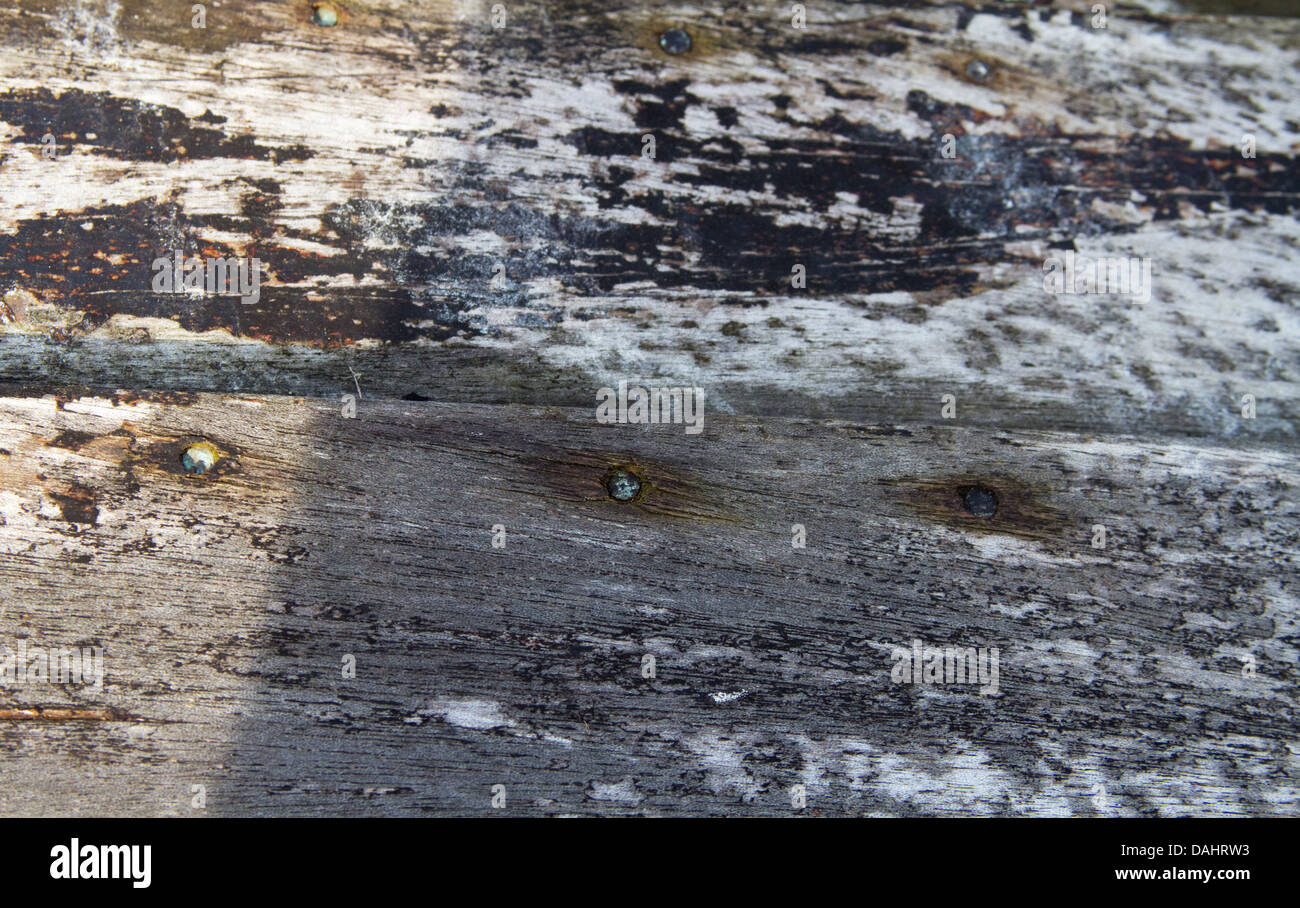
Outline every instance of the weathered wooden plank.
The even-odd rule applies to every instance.
[[[0,358],[0,509],[0,645],[103,645],[105,688],[0,685],[0,813],[194,813],[192,785],[206,786],[209,813],[479,813],[497,783],[517,812],[784,813],[794,784],[824,813],[1295,814],[1296,291],[1299,22],[1199,15],[1277,6],[1209,0],[1112,5],[1105,30],[1092,27],[1091,5],[809,4],[807,29],[793,28],[788,4],[681,5],[666,13],[634,4],[508,3],[502,30],[484,2],[347,3],[336,28],[312,26],[306,4],[237,1],[207,8],[207,28],[194,28],[188,3],[21,0],[0,14]],[[594,389],[636,379],[707,389],[706,432],[593,425]],[[150,262],[176,252],[262,258],[271,272],[256,301],[152,291]],[[893,649],[914,640],[1000,649],[1000,692],[893,683]],[[1046,293],[1044,259],[1067,252],[1153,259],[1151,300]],[[609,501],[599,480],[620,463],[643,472],[651,491],[633,504]],[[184,443],[210,437],[227,455],[210,475],[188,477],[177,464]],[[354,422],[329,400],[253,396],[354,391],[355,371],[367,395]],[[993,518],[968,514],[960,494],[977,484],[1001,496]],[[691,52],[670,57],[655,42],[669,24],[693,35]],[[956,419],[939,420],[942,395],[956,396]],[[345,653],[358,657],[356,679],[339,675]],[[73,386],[137,389],[104,397]]]
[[[102,691],[37,685],[0,691],[0,813],[193,814],[191,785],[206,785],[206,813],[491,813],[492,785],[504,784],[511,813],[769,814],[790,811],[790,786],[806,785],[809,808],[832,814],[1295,814],[1300,785],[1296,732],[1296,457],[1258,444],[1154,443],[1129,438],[707,416],[705,431],[595,424],[591,411],[362,401],[356,419],[343,419],[332,400],[125,393],[116,398],[9,396],[0,401],[0,589],[5,633],[42,645],[104,645],[107,672]],[[999,690],[892,682],[893,651],[912,642],[1000,648]],[[613,466],[632,466],[651,487],[638,503],[611,501],[600,482]],[[202,437],[227,454],[207,475],[185,474],[179,452]],[[964,510],[960,489],[983,484],[999,494],[999,512],[983,519]],[[340,677],[344,654],[356,656],[356,679]],[[792,547],[794,523],[806,525],[807,548]],[[1095,523],[1109,528],[1105,549],[1092,547]],[[644,656],[656,657],[656,678],[641,676]],[[505,548],[492,547],[494,524],[506,527]]]
[[[1045,8],[1008,4],[808,4],[807,28],[793,28],[788,4],[680,5],[665,13],[636,4],[508,3],[506,27],[494,30],[488,2],[353,3],[335,28],[312,26],[306,3],[234,1],[207,9],[207,28],[193,28],[190,8],[162,2],[22,2],[0,11],[0,288],[9,304],[0,333],[0,381],[331,395],[350,385],[352,367],[376,396],[586,406],[592,390],[631,376],[708,387],[713,406],[733,412],[928,424],[949,392],[968,424],[1169,436],[1234,435],[1293,442],[1297,423],[1296,119],[1300,20],[1193,16],[1177,4],[1112,5],[1105,28],[1093,28],[1090,2]],[[270,270],[258,300],[152,293],[150,263],[175,252],[260,257]],[[1063,251],[1153,259],[1152,297],[1144,306],[1121,296],[1054,296],[1043,291],[1043,260]],[[695,36],[690,53],[667,56],[655,39],[671,23]],[[1257,398],[1256,421],[1238,420],[1242,394]],[[1256,137],[1258,157],[1241,157],[1242,134]],[[992,67],[984,81],[967,74],[973,59]],[[793,266],[807,267],[807,287],[791,287]],[[656,138],[656,158],[641,157],[644,136]],[[957,158],[942,157],[944,135],[954,139]]]

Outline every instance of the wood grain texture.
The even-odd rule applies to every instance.
[[[99,721],[56,716],[0,723],[6,758],[2,812],[190,813],[190,785],[207,785],[207,813],[491,813],[491,786],[505,784],[510,811],[527,813],[768,814],[790,812],[790,786],[806,785],[810,809],[829,814],[1294,814],[1300,779],[1296,756],[1296,458],[1266,449],[944,428],[917,430],[805,421],[714,418],[699,437],[672,427],[597,426],[589,411],[412,403],[370,403],[345,420],[331,401],[199,395],[191,400],[7,398],[0,402],[0,576],[8,632],[48,644],[104,645],[105,687],[6,691],[0,707],[112,711]],[[1000,691],[892,683],[891,651],[917,638],[932,644],[1000,648]],[[652,487],[639,503],[610,501],[599,480],[616,465],[632,465]],[[228,454],[209,475],[185,475],[177,459],[183,445],[202,436]],[[956,490],[982,482],[1002,498],[994,518],[969,516]],[[1105,550],[1090,545],[1096,523],[1110,528]],[[356,655],[356,680],[341,679],[343,655]],[[791,547],[794,523],[806,525],[807,548]],[[656,678],[641,677],[644,655],[657,658]],[[492,548],[493,525],[507,528],[505,548]],[[1244,656],[1257,659],[1258,674],[1243,676]]]
[[[0,12],[1,285],[25,314],[3,326],[3,380],[324,396],[346,388],[351,366],[376,396],[586,407],[593,389],[630,375],[705,386],[722,411],[928,424],[943,393],[956,393],[973,424],[1189,437],[1240,432],[1235,402],[1249,392],[1259,401],[1255,437],[1295,440],[1296,344],[1297,83],[1300,19],[1224,19],[1116,4],[1103,30],[1091,27],[1090,5],[810,4],[806,29],[792,28],[787,3],[681,6],[509,3],[506,28],[492,28],[490,3],[353,3],[335,29],[312,26],[305,4],[233,2],[209,9],[207,28],[192,28],[190,8],[151,2],[24,2]],[[258,255],[271,272],[259,300],[151,293],[151,261],[179,249],[196,255]],[[1154,294],[1144,307],[1118,296],[1051,296],[1042,289],[1043,258],[1073,248],[1085,255],[1151,256]],[[669,22],[696,36],[691,53],[670,58],[654,42]],[[993,66],[984,84],[965,76],[976,58]],[[1241,158],[1242,134],[1257,138],[1258,158]],[[795,264],[807,267],[807,288],[790,287]],[[641,158],[643,136],[656,137],[656,159]],[[45,134],[57,137],[57,157],[41,156]],[[954,137],[958,158],[941,156],[943,136]]]
[[[505,785],[510,814],[789,815],[796,784],[813,812],[834,815],[1253,815],[1297,813],[1297,440],[1300,19],[1219,15],[1280,12],[1266,0],[1159,0],[1111,5],[1105,30],[1091,27],[1089,3],[809,3],[807,29],[793,28],[788,4],[506,3],[507,25],[493,29],[489,2],[347,2],[335,28],[312,26],[306,2],[209,3],[206,28],[192,28],[190,5],[146,0],[14,0],[0,16],[0,642],[105,647],[105,686],[0,685],[0,815],[492,814],[492,785]],[[703,388],[706,430],[596,425],[595,391],[622,381]],[[150,262],[175,253],[259,257],[270,269],[258,299],[152,292]],[[1000,690],[893,683],[892,653],[912,642],[1000,649]],[[1151,300],[1046,293],[1046,256],[1150,256]],[[641,473],[649,490],[634,504],[610,501],[600,479],[620,465]],[[224,455],[210,475],[185,474],[180,451],[204,437]],[[961,502],[972,484],[997,492],[998,514],[978,519]],[[669,57],[655,42],[669,24],[691,32],[692,51]],[[337,400],[362,389],[355,421]]]

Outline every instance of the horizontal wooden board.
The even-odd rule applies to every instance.
[[[0,788],[0,815],[458,814],[1296,815],[1297,447],[1300,21],[1269,0],[1156,0],[1110,5],[1099,28],[1091,3],[809,3],[800,29],[788,3],[682,4],[511,2],[460,0],[344,2],[334,27],[313,25],[308,2],[232,0],[203,7],[150,0],[21,0],[0,9]],[[597,390],[623,382],[701,388],[704,428],[597,424]],[[152,262],[179,253],[266,263],[257,299],[155,290]],[[1044,283],[1044,265],[1066,255],[1149,259],[1151,294],[1055,294]],[[893,668],[912,643],[998,651],[998,688],[896,681]],[[103,686],[5,681],[4,658],[17,647],[103,647]],[[645,480],[635,501],[612,501],[603,483],[620,468]],[[205,439],[220,457],[209,474],[186,474],[181,453]],[[670,56],[657,43],[670,26],[690,34],[690,50]],[[358,395],[356,419],[344,418],[340,394]]]
[[[808,810],[824,814],[1201,815],[1295,814],[1300,783],[1296,751],[1296,458],[1263,445],[1156,443],[1128,438],[708,415],[698,436],[680,426],[597,425],[592,410],[362,401],[352,420],[331,400],[123,392],[115,397],[11,395],[0,400],[0,595],[6,645],[104,646],[104,685],[0,689],[0,812],[7,814],[490,814],[496,784],[510,813],[789,814],[792,786],[805,785]],[[917,639],[933,646],[998,647],[1001,672],[996,696],[970,686],[894,683],[894,650]],[[601,482],[617,466],[640,473],[648,489],[636,502],[611,501]],[[206,475],[185,474],[180,452],[206,438],[223,456]],[[975,485],[998,494],[997,514],[973,517],[961,495]],[[356,679],[341,677],[346,654],[356,657]],[[1096,524],[1108,528],[1105,549],[1092,547]],[[794,524],[805,526],[806,548],[792,546]],[[655,657],[655,678],[642,677],[644,656]],[[505,528],[505,547],[493,548],[493,525]]]
[[[1229,3],[1112,4],[1102,29],[1087,4],[807,4],[806,28],[795,28],[788,3],[676,5],[508,2],[500,29],[487,2],[346,3],[336,27],[313,26],[307,3],[233,1],[209,7],[200,29],[189,7],[146,0],[23,0],[0,11],[0,294],[0,381],[329,396],[360,380],[374,396],[584,407],[595,388],[633,377],[707,386],[715,409],[747,414],[927,424],[950,392],[970,425],[1176,437],[1233,435],[1242,394],[1258,401],[1249,438],[1295,442],[1297,418],[1297,120],[1300,19],[1209,17]],[[258,257],[269,269],[258,298],[153,292],[153,261],[177,253]],[[1151,297],[1052,295],[1042,285],[1045,259],[1066,253],[1151,259]],[[656,41],[668,26],[693,35],[691,51],[672,57]],[[1241,154],[1245,134],[1258,144],[1254,159]],[[802,265],[807,286],[792,287],[792,268]]]

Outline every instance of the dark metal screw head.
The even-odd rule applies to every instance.
[[[659,38],[659,45],[666,53],[677,55],[690,51],[692,44],[692,39],[687,32],[679,28],[669,28],[662,33]]]
[[[641,480],[634,474],[626,470],[620,469],[612,472],[606,479],[606,488],[610,497],[618,501],[632,501],[640,493],[642,485]]]
[[[992,67],[987,63],[978,59],[970,61],[967,65],[965,71],[968,78],[974,81],[981,82],[986,82],[992,73]]]
[[[991,490],[981,486],[975,486],[965,490],[963,496],[963,505],[968,512],[975,516],[983,518],[991,517],[996,513],[998,506],[998,499],[996,493]]]

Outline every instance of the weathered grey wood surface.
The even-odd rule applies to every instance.
[[[898,814],[1296,814],[1300,796],[1296,747],[1296,514],[1300,20],[1219,16],[1228,3],[1113,4],[1104,30],[1091,27],[1091,4],[807,3],[807,29],[792,28],[789,5],[507,4],[503,29],[483,2],[347,3],[335,28],[313,26],[307,3],[235,1],[206,7],[207,27],[193,28],[189,3],[19,0],[0,13],[0,644],[103,644],[109,664],[105,689],[0,686],[0,814],[487,813],[497,783],[513,813],[789,813],[791,785],[806,785],[809,812]],[[625,379],[706,389],[705,432],[594,425],[595,390]],[[1001,694],[892,684],[890,651],[914,640],[1001,648]],[[258,300],[152,293],[150,262],[174,252],[262,258],[271,272]],[[1045,256],[1151,256],[1151,300],[1044,293]],[[655,487],[635,505],[609,501],[598,480],[616,464],[636,465]],[[183,441],[206,436],[228,454],[213,475],[185,476],[177,462]],[[1000,492],[1000,513],[984,521],[963,511],[958,490],[978,481]],[[672,58],[654,43],[668,24],[691,31],[692,52]],[[362,389],[358,420],[341,419],[337,397]],[[807,549],[791,548],[791,525],[807,527]],[[1107,549],[1091,547],[1094,524],[1109,528]]]
[[[0,543],[9,633],[104,645],[109,681],[101,695],[75,687],[45,707],[105,711],[101,718],[0,721],[8,768],[0,792],[4,812],[190,813],[190,785],[206,785],[209,813],[491,812],[491,786],[505,784],[508,809],[522,812],[779,813],[791,810],[790,786],[806,784],[810,808],[826,812],[985,814],[1283,813],[1295,811],[1296,605],[1290,583],[1297,550],[1296,459],[1267,450],[947,428],[902,430],[776,419],[718,419],[705,435],[595,425],[590,412],[416,403],[371,404],[347,421],[333,404],[294,399],[202,396],[193,401],[7,398],[0,402]],[[913,640],[1001,648],[1000,692],[891,683],[892,650]],[[634,465],[654,486],[639,504],[608,500],[600,478],[616,465]],[[202,436],[230,455],[201,478],[179,469],[178,450]],[[1000,514],[983,521],[964,512],[956,489],[978,480],[1001,495]],[[1106,550],[1090,546],[1095,523],[1111,530]],[[807,549],[791,548],[792,524],[807,526]],[[356,680],[341,680],[343,655],[356,656]],[[656,678],[642,678],[643,655],[656,656]],[[491,546],[495,523],[508,532],[503,550]],[[1244,655],[1258,659],[1255,678],[1242,677]]]

